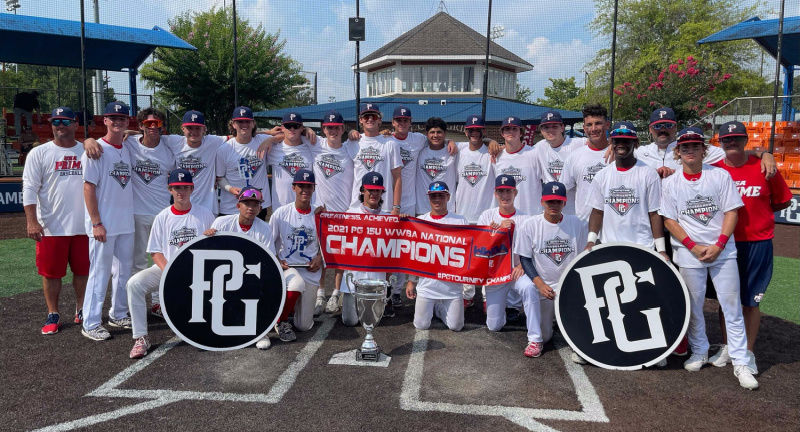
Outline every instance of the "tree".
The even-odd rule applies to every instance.
[[[198,13],[187,12],[170,20],[171,32],[198,48],[196,51],[174,50],[158,48],[155,53],[155,61],[143,66],[140,73],[149,88],[155,88],[158,99],[181,110],[195,109],[204,113],[209,130],[218,133],[227,133],[227,122],[234,107],[234,92],[232,36],[232,12],[226,8],[219,9],[213,8],[209,11]],[[273,34],[266,33],[261,26],[254,28],[238,15],[237,23],[239,104],[251,107],[254,111],[281,107],[299,91],[291,87],[304,84],[308,81],[300,73],[300,65],[283,52],[286,40],[279,40],[279,33]]]
[[[582,89],[577,87],[574,76],[566,79],[552,78],[548,78],[551,84],[543,90],[546,99],[537,99],[536,104],[557,109],[580,110],[582,105],[581,101],[578,99]]]
[[[517,81],[516,88],[516,100],[520,102],[527,103],[532,103],[531,96],[533,95],[533,91],[528,87],[521,86]]]

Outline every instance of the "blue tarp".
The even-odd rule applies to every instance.
[[[773,57],[777,58],[777,39],[779,23],[779,19],[762,20],[756,16],[743,22],[734,25],[718,32],[699,41],[698,44],[748,39],[752,39],[770,53]],[[783,66],[800,65],[800,16],[784,17],[784,23],[781,62]]]
[[[0,61],[9,63],[32,64],[77,68],[81,68],[80,43],[80,22],[2,13],[0,17],[0,38],[3,42],[0,46]],[[152,30],[91,23],[85,23],[85,68],[90,69],[121,71],[127,69],[135,69],[158,47],[195,50],[193,46],[167,31],[155,26]]]

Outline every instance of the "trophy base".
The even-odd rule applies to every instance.
[[[356,350],[356,361],[361,361],[378,362],[380,359],[380,348],[376,348],[375,350],[363,351],[360,348]]]

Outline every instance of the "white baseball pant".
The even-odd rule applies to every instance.
[[[133,234],[123,234],[115,236],[107,236],[106,242],[96,241],[93,237],[89,237],[89,249],[90,267],[83,307],[84,318],[83,327],[88,331],[102,324],[102,308],[114,264],[114,259],[118,260],[116,277],[112,289],[111,308],[109,312],[109,317],[115,319],[124,318],[128,312],[128,305],[125,287],[131,274],[134,238]]]
[[[429,328],[434,314],[445,323],[450,330],[455,331],[460,331],[464,325],[464,307],[462,298],[450,299],[430,299],[418,295],[415,304],[415,311],[413,323],[416,329],[424,330]]]
[[[509,294],[516,293],[522,300],[522,305],[526,316],[527,336],[529,342],[539,342],[546,343],[552,338],[553,332],[554,302],[542,296],[528,276],[524,275],[516,281],[494,286],[489,286],[486,291],[487,313],[487,326],[490,331],[499,331],[506,325],[506,308]]]
[[[287,290],[302,293],[296,302],[294,312],[294,327],[300,331],[305,331],[310,330],[313,326],[313,317],[316,295],[319,285],[305,282],[297,270],[293,268],[289,268],[288,270],[284,270],[284,274],[286,282]]]
[[[127,285],[127,297],[131,315],[132,325],[132,334],[134,339],[144,336],[148,333],[147,320],[148,307],[146,301],[147,294],[152,293],[157,293],[160,286],[162,271],[156,264],[137,273],[130,278]]]

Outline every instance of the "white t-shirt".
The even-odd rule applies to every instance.
[[[608,165],[605,159],[605,149],[599,150],[592,149],[587,145],[575,150],[566,158],[560,179],[567,189],[568,193],[573,192],[575,213],[584,223],[588,223],[592,208],[589,202],[589,197],[591,194],[591,185],[594,178],[597,173]],[[567,205],[570,205],[569,200]]]
[[[269,224],[260,219],[256,218],[248,231],[243,231],[239,223],[239,214],[231,214],[233,215],[220,216],[214,220],[210,227],[220,232],[230,232],[242,234],[252,238],[266,247],[270,251],[275,254],[274,240],[272,230]]]
[[[519,265],[517,246],[519,235],[519,231],[522,225],[531,217],[518,210],[510,217],[514,222],[514,230],[512,250],[513,254],[513,265]],[[496,207],[485,210],[478,218],[477,225],[489,225],[493,222],[500,224],[509,217],[500,214],[499,207]],[[515,282],[514,281],[501,284],[489,285],[485,286],[486,291],[493,292]]]
[[[101,138],[96,141],[101,145],[103,152],[99,159],[91,159],[84,153],[81,160],[83,167],[83,178],[84,182],[95,184],[99,215],[108,236],[113,236],[134,233],[133,193],[131,185],[131,160],[130,153],[124,145],[119,150]],[[86,234],[92,238],[92,222],[87,208],[84,226]]]
[[[358,142],[350,141],[343,142],[341,148],[335,149],[329,145],[327,138],[318,138],[316,145],[312,147],[314,155],[314,172],[317,182],[315,193],[319,202],[325,206],[327,211],[340,212],[346,212],[350,205],[350,195],[356,182],[360,183],[361,179],[354,179],[354,159],[358,150]]]
[[[168,187],[168,180],[169,174],[175,167],[175,156],[165,143],[163,137],[159,145],[153,148],[148,148],[141,143],[141,136],[130,136],[122,143],[130,151],[132,163],[132,181],[134,201],[134,214],[141,215],[154,216],[170,205],[171,196]]]
[[[312,209],[306,214],[298,212],[293,201],[275,210],[269,222],[272,229],[275,248],[279,260],[284,260],[291,265],[308,265],[316,256],[319,252],[319,244],[314,215]],[[320,281],[321,271],[311,272],[306,268],[296,268],[298,272],[307,284],[319,285]]]
[[[263,208],[271,206],[267,168],[264,160],[256,155],[262,142],[269,136],[259,134],[252,138],[248,144],[240,144],[233,137],[219,147],[215,160],[215,171],[217,177],[225,177],[232,186],[240,189],[250,186],[260,189],[264,197]],[[220,213],[230,215],[239,213],[236,206],[238,202],[237,197],[229,192],[222,190],[220,204]]]
[[[491,162],[491,157],[486,146],[482,146],[477,150],[471,150],[468,142],[461,142],[457,143],[459,149],[457,168],[458,182],[455,195],[455,212],[463,216],[471,223],[476,223],[482,212],[492,207],[494,199],[494,167]],[[454,186],[448,184],[451,188]]]
[[[201,234],[212,225],[215,216],[203,206],[192,205],[191,209],[186,214],[176,214],[173,205],[163,209],[154,219],[148,243],[147,252],[152,254],[161,252],[165,257],[169,261],[182,246]]]
[[[356,281],[362,279],[386,280],[386,272],[369,272],[361,271],[345,270],[344,278],[344,282],[347,282],[347,274],[350,273],[353,275],[353,280]],[[372,210],[362,204],[357,207],[348,210],[349,213],[368,214],[385,215],[390,214],[379,209],[377,212]],[[340,288],[341,292],[347,293],[352,292],[348,283],[343,283]]]
[[[699,245],[712,245],[716,243],[721,232],[725,212],[743,207],[743,202],[729,173],[723,169],[703,164],[701,177],[696,181],[690,181],[684,177],[682,167],[671,176],[665,179],[662,186],[662,204],[660,214],[666,218],[677,221],[691,239]],[[681,243],[671,236],[671,243],[675,252],[673,256],[675,263],[682,267],[691,268],[708,267],[716,263],[702,263]],[[730,239],[716,261],[736,258],[735,240],[732,233]]]
[[[559,282],[562,273],[573,259],[582,252],[586,244],[588,229],[585,223],[574,215],[564,215],[560,223],[554,224],[547,221],[543,215],[537,215],[532,217],[522,225],[516,233],[516,251],[519,255],[533,259],[537,271],[544,282],[558,292]]]
[[[87,234],[84,226],[85,214],[83,187],[83,169],[82,158],[84,151],[79,142],[68,148],[60,147],[51,141],[33,148],[28,154],[22,175],[23,187],[23,205],[37,205],[37,218],[46,236],[70,236]]]
[[[419,296],[429,299],[461,299],[463,295],[463,284],[459,283],[443,281],[424,277],[420,277],[416,289]],[[420,216],[419,219],[445,225],[468,225],[468,221],[462,216],[450,213],[439,219],[434,219],[429,212]]]
[[[541,205],[542,187],[542,175],[536,154],[531,147],[523,145],[521,149],[514,153],[509,153],[507,147],[502,150],[495,165],[493,182],[497,176],[505,174],[513,176],[517,183],[516,187],[519,192],[515,202],[515,207],[528,215],[540,214],[543,210]],[[496,199],[494,205],[497,206]]]
[[[542,177],[544,183],[556,181],[564,183],[561,179],[564,166],[566,160],[570,154],[586,145],[587,140],[584,138],[576,138],[566,137],[564,142],[559,146],[555,148],[551,147],[546,140],[541,140],[533,147],[533,151],[536,152]],[[568,188],[567,197],[567,203],[562,212],[564,214],[575,214],[575,191]]]
[[[208,135],[204,136],[200,146],[193,148],[189,146],[185,137],[174,135],[162,137],[176,156],[176,167],[190,171],[193,176],[194,190],[191,196],[191,204],[205,207],[216,215],[219,207],[215,188],[216,184],[215,162],[218,150],[227,137]]]
[[[355,186],[368,172],[377,172],[383,175],[386,192],[383,197],[382,211],[391,212],[393,204],[393,184],[392,169],[403,167],[398,146],[391,144],[386,136],[368,137],[363,135],[358,143],[359,149],[354,161],[354,186],[351,194],[350,207],[355,207],[359,205],[360,185]]]
[[[614,242],[624,242],[635,243],[648,248],[654,248],[654,241],[648,212],[658,211],[661,206],[661,182],[656,171],[642,162],[637,160],[636,164],[626,171],[619,171],[615,164],[608,166],[595,175],[592,185],[592,192],[590,198],[590,203],[593,208],[604,211],[602,228],[600,237],[603,243]]]
[[[420,151],[417,162],[416,193],[416,214],[424,214],[431,211],[430,203],[427,196],[428,187],[432,182],[441,181],[447,184],[451,192],[451,196],[447,206],[449,212],[453,212],[455,208],[455,194],[457,178],[457,157],[449,154],[446,145],[442,149],[436,150],[432,150],[429,146]]]
[[[296,146],[291,146],[283,142],[273,145],[267,157],[267,161],[272,169],[272,205],[273,209],[295,202],[296,196],[292,188],[294,176],[300,169],[313,170],[314,154],[313,156],[312,147],[306,138],[302,136],[300,145]],[[316,202],[317,193],[313,193],[314,202]]]
[[[635,155],[637,159],[642,161],[649,166],[655,169],[666,166],[676,171],[681,165],[680,160],[674,159],[674,149],[677,144],[674,142],[670,143],[665,150],[660,150],[655,142],[651,142],[650,144],[638,147],[635,151]],[[725,152],[721,148],[711,145],[706,145],[707,153],[703,161],[706,164],[712,164],[725,158]]]
[[[420,151],[427,146],[427,137],[423,134],[416,132],[410,132],[404,140],[400,140],[396,136],[392,135],[388,140],[397,144],[402,162],[401,181],[402,186],[401,207],[400,214],[407,214],[411,215],[415,214],[416,208],[416,188],[417,162]]]

